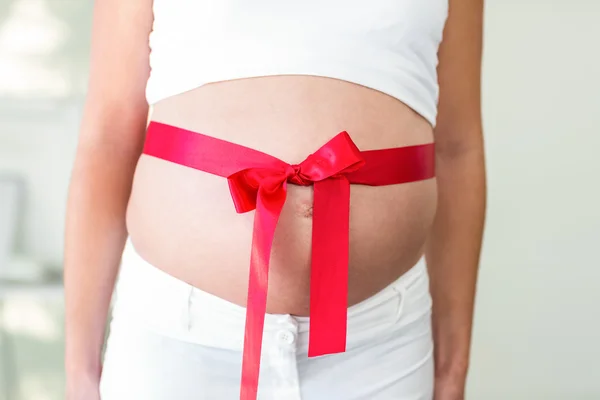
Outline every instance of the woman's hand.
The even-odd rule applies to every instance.
[[[73,391],[68,391],[66,399],[69,400],[100,400],[100,396],[98,388],[94,386],[90,386],[86,387],[79,387]]]
[[[465,388],[466,378],[462,377],[446,376],[442,377],[435,378],[434,396],[434,400],[464,400],[465,394]]]
[[[100,400],[99,385],[99,378],[89,377],[72,377],[68,378],[67,387],[66,400]]]

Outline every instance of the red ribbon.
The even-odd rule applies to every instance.
[[[227,178],[236,210],[240,213],[256,210],[254,220],[242,372],[241,400],[255,400],[257,396],[262,340],[266,305],[270,256],[275,229],[286,198],[287,182],[304,186],[314,185],[314,191],[310,304],[309,357],[345,351],[346,343],[349,240],[349,212],[350,182],[375,186],[404,183],[434,177],[434,144],[360,152],[346,132],[340,133],[298,165],[291,165],[264,153],[229,142],[160,123],[152,122],[148,128],[144,153],[156,157]]]

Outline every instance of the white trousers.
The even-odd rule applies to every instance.
[[[245,309],[202,291],[163,272],[144,261],[128,243],[123,259],[105,356],[100,388],[102,400],[239,400]],[[309,317],[267,314],[265,322],[258,400],[431,400],[433,391],[433,348],[431,332],[431,301],[425,264],[420,262],[395,282],[369,299],[349,308],[347,349],[344,353],[307,358]]]

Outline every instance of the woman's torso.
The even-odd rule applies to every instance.
[[[347,131],[360,150],[379,149],[433,142],[432,126],[426,120],[400,101],[378,91],[340,80],[306,76],[272,76],[212,83],[160,101],[154,106],[151,119],[226,140],[265,152],[290,163],[299,163],[340,131]],[[254,212],[236,214],[226,179],[143,155],[136,170],[127,218],[128,229],[133,243],[143,257],[158,268],[205,291],[244,306],[246,298]],[[434,179],[424,181],[379,187],[352,185],[350,204],[350,243],[349,304],[355,304],[377,292],[405,272],[419,259],[436,207],[436,187]],[[276,230],[271,261],[267,312],[308,315],[309,297],[312,187],[302,187],[289,184],[285,205]]]

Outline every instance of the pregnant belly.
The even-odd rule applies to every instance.
[[[235,81],[209,85],[164,101],[156,106],[152,119],[237,143],[268,153],[290,163],[298,163],[340,131],[346,130],[361,150],[397,147],[431,142],[431,129],[424,120],[398,101],[378,92],[344,82],[321,78],[301,77],[275,77]],[[128,211],[128,228],[133,244],[143,257],[160,269],[203,290],[240,305],[245,305],[247,289],[254,212],[236,214],[225,178],[143,155],[138,164]],[[418,260],[435,212],[436,187],[434,178],[425,181],[377,187],[352,185],[350,197],[350,239],[349,304],[355,304],[380,290],[407,270]],[[309,297],[313,188],[289,184],[287,196],[275,233],[272,251],[267,312],[308,315]],[[316,101],[330,106],[314,107]]]

